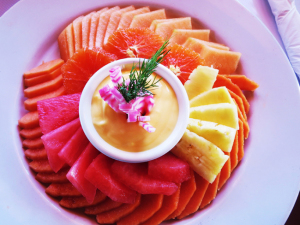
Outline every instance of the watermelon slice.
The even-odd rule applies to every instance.
[[[61,159],[65,161],[68,165],[72,166],[77,159],[87,146],[89,142],[89,141],[85,135],[82,128],[80,127],[72,137],[67,143],[61,150],[58,154]]]
[[[85,178],[98,188],[101,191],[114,201],[119,202],[132,204],[136,201],[137,193],[130,189],[120,182],[114,178],[111,174],[110,168],[114,161],[114,160],[108,157],[103,154],[101,154],[92,162],[88,168],[85,173]]]
[[[77,130],[80,126],[80,123],[79,118],[68,123],[63,126],[56,129],[42,136],[41,138],[47,152],[49,162],[50,166],[54,172],[58,172],[62,167],[65,163],[58,155],[59,152],[73,135]]]
[[[164,155],[163,156],[151,161],[149,161],[148,166],[148,175],[149,175],[154,178],[166,181],[168,181],[176,183],[181,183],[191,178],[190,172],[190,168],[188,163],[178,158],[171,153],[168,153]]]
[[[73,94],[71,95],[66,95],[54,98],[43,100],[38,102],[37,104],[39,116],[39,123],[42,130],[43,134],[46,134],[55,129],[79,117],[79,106],[80,94]]]
[[[89,144],[85,149],[77,160],[73,165],[67,174],[67,178],[76,188],[86,199],[88,203],[92,203],[94,200],[96,193],[96,187],[87,180],[84,176],[86,170],[93,160],[95,158],[96,158],[99,153],[99,151],[91,144]]]
[[[177,191],[178,187],[176,184],[168,181],[164,181],[153,178],[148,175],[147,167],[147,163],[128,163],[117,161],[115,161],[112,166],[111,169],[115,177],[121,182],[139,193],[144,194],[157,194],[172,195]]]

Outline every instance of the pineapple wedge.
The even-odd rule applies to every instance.
[[[190,107],[195,107],[203,105],[217,104],[220,103],[228,103],[235,104],[230,95],[226,87],[217,87],[219,88],[214,88],[197,96],[190,101]]]
[[[212,122],[198,120],[196,119],[189,118],[187,129],[192,132],[193,132],[211,142],[225,152],[230,152],[232,148],[234,142],[236,131],[237,130],[227,126],[226,126]]]
[[[185,82],[184,86],[188,95],[189,100],[190,100],[200,94],[209,90],[211,90],[218,74],[218,70],[214,69],[210,67],[204,66],[199,65],[191,74],[189,77],[189,80]]]
[[[218,104],[214,104],[206,105],[195,107],[190,108],[190,118],[213,122],[227,126],[231,127],[237,130],[239,129],[238,121],[239,121],[238,117],[237,106],[233,104],[227,103],[220,103]]]
[[[218,147],[205,139],[190,131],[186,130],[182,138],[176,146],[172,149],[172,153],[173,153],[180,158],[188,162],[192,169],[209,182],[212,183],[220,172],[223,166],[226,162],[230,156],[225,155]]]

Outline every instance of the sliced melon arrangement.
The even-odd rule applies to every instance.
[[[24,103],[24,108],[30,111],[19,120],[20,134],[26,157],[29,161],[29,166],[36,174],[36,179],[47,186],[46,193],[59,199],[59,204],[66,208],[83,208],[86,214],[95,215],[98,223],[103,224],[113,223],[122,224],[159,224],[166,220],[183,218],[207,206],[214,199],[244,155],[244,142],[250,131],[247,117],[250,107],[243,91],[254,91],[258,86],[255,82],[243,75],[232,74],[236,71],[241,53],[229,51],[229,47],[209,41],[210,29],[193,29],[191,17],[169,18],[164,9],[150,10],[149,6],[138,8],[133,6],[123,7],[116,6],[111,8],[107,7],[76,18],[58,35],[58,42],[61,58],[46,62],[24,73],[24,96],[28,98]],[[100,68],[117,59],[132,57],[150,58],[162,44],[166,38],[170,39],[169,53],[162,64],[171,70],[184,85],[190,101],[190,116],[187,128],[181,140],[169,153],[150,162],[135,164],[121,162],[111,159],[97,151],[89,142],[80,125],[78,112],[80,93],[91,76]]]

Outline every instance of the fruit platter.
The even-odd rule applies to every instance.
[[[264,36],[266,32],[261,24],[254,18],[247,25],[236,18],[252,18],[239,4],[233,3],[226,5],[217,1],[203,1],[199,16],[191,6],[200,6],[195,0],[183,7],[172,7],[171,1],[163,4],[132,2],[78,2],[70,7],[70,2],[59,3],[63,10],[58,11],[54,18],[55,7],[44,4],[36,6],[37,10],[44,10],[43,18],[52,17],[51,22],[45,19],[28,29],[39,30],[38,35],[31,36],[25,32],[23,41],[18,34],[9,33],[12,44],[17,40],[11,52],[20,51],[14,62],[19,67],[10,67],[14,79],[5,76],[1,96],[11,96],[1,100],[13,113],[3,110],[3,115],[10,120],[3,120],[4,126],[9,126],[9,132],[1,131],[5,139],[3,146],[14,150],[4,153],[1,176],[3,180],[3,207],[9,212],[4,221],[13,224],[31,221],[35,223],[121,224],[220,224],[223,220],[231,224],[276,223],[284,223],[299,191],[298,173],[295,159],[299,154],[296,150],[296,136],[300,123],[297,117],[300,107],[297,83],[287,60],[272,37]],[[182,86],[189,101],[189,119],[183,135],[167,154],[162,154],[154,159],[136,163],[124,162],[108,157],[92,145],[79,117],[79,103],[85,87],[94,73],[118,60],[128,58],[148,59],[144,66],[139,65],[140,74],[156,61],[169,70]],[[93,98],[92,109],[102,104],[113,120],[125,117],[125,128],[119,129],[119,122],[103,132],[103,123],[93,118],[95,127],[101,137],[111,144],[117,146],[124,146],[124,151],[139,151],[140,147],[126,147],[120,134],[127,130],[136,130],[133,139],[140,135],[147,138],[156,133],[162,136],[159,124],[155,122],[156,104],[160,104],[160,95],[156,92],[127,100],[132,77],[130,72],[127,84],[125,79],[114,88],[100,85]],[[134,117],[122,107],[135,105],[135,100],[144,107]],[[34,0],[29,0],[14,7],[14,13],[24,12]],[[172,103],[164,111],[168,111],[169,115],[161,118],[176,118],[178,108]],[[9,29],[9,12],[1,22],[1,30]],[[115,78],[114,71],[119,70],[122,75],[127,70],[115,67],[109,72],[113,83]],[[19,218],[13,218],[13,214],[27,204]],[[16,24],[17,32],[24,32],[23,21]],[[123,96],[115,109],[116,99],[121,93]],[[128,85],[125,92],[121,92],[121,85]],[[26,14],[25,21],[31,21],[33,17]],[[161,89],[164,79],[157,81]],[[16,193],[24,184],[24,191]],[[7,71],[8,66],[3,65],[3,71]],[[126,133],[127,143],[131,143]],[[274,198],[283,193],[287,194]]]

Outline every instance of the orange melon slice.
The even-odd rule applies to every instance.
[[[47,74],[52,72],[58,68],[62,65],[63,65],[64,61],[61,59],[54,59],[56,60],[49,61],[44,63],[44,62],[40,65],[24,73],[23,77],[26,79],[32,78],[35,77],[42,75]]]
[[[168,21],[170,19],[155,19],[157,20],[153,20],[149,28],[150,30],[155,31],[156,27],[157,24]],[[173,18],[173,20],[176,20],[180,18],[178,18]]]
[[[238,152],[239,148],[238,141],[238,133],[237,131],[234,142],[232,149],[230,153],[230,159],[231,169],[231,173],[234,170],[238,163]]]
[[[67,44],[68,46],[69,58],[72,57],[75,52],[75,44],[73,30],[73,23],[72,23],[70,24],[69,24],[65,30],[66,30],[66,36]]]
[[[122,205],[123,203],[118,202],[114,201],[109,198],[106,198],[104,201],[94,206],[90,206],[85,208],[85,213],[91,215],[96,215],[101,213],[104,212],[114,209]]]
[[[216,177],[216,178],[214,182],[210,184],[209,185],[206,191],[200,206],[199,208],[201,209],[205,207],[206,206],[211,203],[212,200],[216,197],[218,189],[218,186],[220,174]]]
[[[106,8],[104,8],[98,11],[94,14],[92,15],[91,20],[90,26],[89,41],[89,47],[91,50],[94,46],[95,48],[95,44],[97,29],[98,26],[100,15],[109,9],[108,8],[107,6]]]
[[[231,174],[231,167],[230,160],[227,160],[222,169],[220,173],[220,176],[218,186],[218,190],[220,190],[229,178]],[[224,154],[228,155],[231,153],[225,152],[224,153]]]
[[[82,21],[84,17],[85,16],[81,16],[77,18],[73,21],[73,30],[74,36],[75,48],[75,52],[82,48]]]
[[[117,30],[121,17],[124,13],[129,12],[135,10],[134,6],[130,6],[119,10],[112,13],[108,23],[104,39],[104,44],[106,44],[109,37],[109,36],[113,34],[113,32]]]
[[[228,90],[229,93],[232,98],[233,98],[237,105],[239,109],[240,109],[243,116],[246,121],[247,117],[244,106],[242,99],[240,97],[230,90]]]
[[[72,208],[72,209],[76,208],[80,208],[92,205],[95,205],[105,200],[106,196],[101,192],[98,190],[96,193],[96,195],[93,202],[92,203],[88,203],[85,197],[82,196],[78,197],[64,197],[60,200],[59,204],[64,207],[67,208]]]
[[[66,175],[69,170],[68,166],[67,168],[62,169],[56,173],[55,172],[45,173],[38,173],[35,178],[40,182],[43,183],[47,184],[50,183],[63,183],[68,182]]]
[[[209,41],[209,38],[210,30],[204,29],[182,29],[174,29],[174,30],[170,38],[170,44],[177,44],[182,45],[186,42],[189,37],[194,38],[205,41]]]
[[[25,78],[24,81],[25,86],[28,87],[34,86],[51,80],[54,79],[61,74],[61,67],[60,67],[55,70],[49,73],[46,73],[46,74],[31,78]]]
[[[58,37],[58,42],[60,53],[60,57],[66,62],[69,58],[69,53],[67,40],[66,33],[66,29],[64,29],[60,34]]]
[[[177,216],[177,219],[181,219],[197,211],[198,210],[207,189],[210,183],[196,173],[194,173],[196,182],[196,190],[188,203],[185,208],[179,216]]]
[[[147,7],[143,7],[129,12],[127,12],[122,15],[117,29],[122,29],[129,28],[130,25],[134,17],[135,16],[141,14],[150,12],[150,10],[148,6]]]
[[[91,18],[97,13],[94,11],[85,16],[84,17],[82,21],[82,48],[88,48],[89,46],[90,27],[91,23]]]
[[[38,149],[28,149],[24,151],[25,156],[27,159],[34,160],[40,160],[47,159],[47,153],[45,149],[44,148],[40,148]]]
[[[70,197],[81,196],[81,193],[69,182],[67,183],[53,183],[48,186],[45,191],[48,195],[55,197]]]
[[[165,9],[161,9],[142,14],[136,15],[134,16],[130,25],[130,28],[149,28],[153,20],[162,19],[166,19],[166,16]]]
[[[19,132],[21,137],[29,139],[32,139],[37,138],[42,136],[42,132],[40,127],[35,127],[37,128],[27,129],[23,129]]]
[[[22,145],[24,148],[35,149],[42,148],[44,146],[42,141],[41,138],[38,138],[34,139],[27,139],[23,140]]]
[[[120,219],[117,223],[117,225],[140,224],[142,223],[151,217],[153,215],[161,208],[164,196],[165,195],[159,194],[148,194],[146,195],[142,195],[140,204],[133,212],[126,216]]]
[[[143,223],[141,224],[144,225],[148,225],[159,224],[165,220],[166,220],[167,217],[175,211],[178,205],[180,193],[180,184],[179,187],[177,191],[172,195],[168,196],[164,196],[162,205],[160,209],[151,217]]]
[[[182,183],[180,189],[180,193],[179,200],[177,208],[166,220],[173,219],[180,215],[185,208],[188,203],[196,190],[196,185],[195,178],[193,170],[191,170],[191,178],[188,180]]]
[[[23,116],[18,121],[18,125],[22,128],[26,129],[30,129],[34,128],[39,127],[39,118],[38,111],[33,111],[35,112],[29,112]]]
[[[120,206],[114,209],[98,214],[97,213],[96,219],[98,223],[103,224],[112,224],[116,222],[122,218],[126,216],[136,209],[139,206],[141,202],[141,195],[139,194],[138,193],[137,198],[134,204],[123,204]]]
[[[212,42],[209,42],[204,40],[200,40],[196,38],[192,37],[189,37],[183,45],[184,47],[189,48],[201,54],[201,52],[205,45],[206,46],[210,46],[210,47],[222,50],[229,51],[229,47],[216,43]]]
[[[102,13],[101,14],[99,18],[99,22],[97,28],[96,38],[95,43],[95,47],[102,47],[103,45],[105,35],[108,23],[110,19],[112,13],[120,9],[119,5],[114,7]]]
[[[45,160],[34,160],[29,163],[29,167],[34,171],[38,173],[50,173],[55,172],[51,169],[48,159],[43,159]]]
[[[242,90],[251,91],[257,90],[256,89],[260,86],[257,83],[252,80],[248,78],[244,75],[223,75],[227,78],[228,78]]]
[[[191,18],[189,17],[183,17],[185,18],[172,19],[168,19],[168,21],[162,22],[157,24],[155,29],[155,33],[159,34],[161,36],[166,39],[168,39],[170,38],[172,34],[174,29],[192,29]]]
[[[239,121],[239,125],[240,127],[238,133],[238,161],[241,161],[242,157],[243,159],[244,153],[244,135],[243,128],[242,124],[244,123],[240,120]]]

